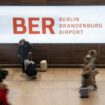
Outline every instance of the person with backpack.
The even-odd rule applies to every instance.
[[[30,79],[37,79],[37,72],[34,61],[32,61],[32,54],[31,52],[28,56],[28,57],[29,58],[24,60],[24,67],[25,65],[24,69],[25,67],[25,72],[28,76]]]

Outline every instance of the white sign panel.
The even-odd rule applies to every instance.
[[[18,43],[20,39],[25,39],[31,42],[32,43],[105,43],[105,6],[0,6],[0,43]]]

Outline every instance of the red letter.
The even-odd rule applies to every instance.
[[[34,24],[31,22],[35,21],[39,21],[39,18],[29,18],[29,34],[40,34],[40,31],[34,31],[33,28],[35,27],[39,27],[38,24]]]
[[[24,34],[26,31],[25,22],[24,18],[13,18],[13,30],[14,34]],[[22,30],[18,30],[19,27],[23,29]],[[20,22],[22,23],[18,23],[18,21]]]
[[[46,28],[48,28],[51,33],[51,34],[55,34],[54,30],[53,29],[54,23],[54,19],[52,18],[42,18],[42,34],[46,34]],[[49,21],[50,23],[48,26],[46,22]]]

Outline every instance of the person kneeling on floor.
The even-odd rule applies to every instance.
[[[28,56],[28,59],[24,60],[25,68],[25,72],[30,78],[31,79],[37,79],[37,72],[34,61],[32,61],[32,54],[31,52]]]

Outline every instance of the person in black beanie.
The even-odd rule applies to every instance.
[[[2,83],[4,79],[5,79],[8,74],[8,71],[7,70],[3,70],[0,66],[0,83]]]
[[[30,54],[31,52],[32,47],[30,43],[24,39],[22,39],[19,41],[18,52],[18,56],[20,59],[22,66],[22,70],[23,74],[25,71],[24,64],[24,60],[27,59],[28,59],[29,52]]]

